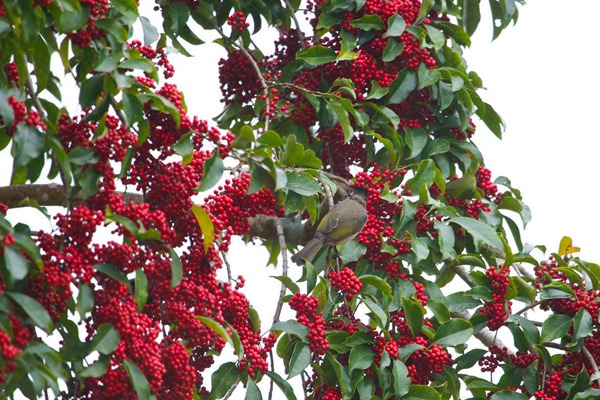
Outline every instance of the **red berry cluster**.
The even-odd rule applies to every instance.
[[[228,53],[227,59],[221,59],[219,62],[219,78],[222,95],[222,101],[226,104],[230,104],[234,102],[245,103],[249,102],[262,92],[263,88],[259,78],[257,72],[251,62],[241,50]]]
[[[524,369],[540,358],[539,354],[531,353],[525,353],[517,352],[517,354],[510,354],[509,357],[513,365],[517,366]]]
[[[325,337],[325,322],[321,313],[317,312],[319,304],[318,299],[314,296],[297,293],[289,300],[290,308],[296,312],[296,320],[301,324],[309,328],[309,332],[308,337],[310,341],[309,347],[313,355],[313,360],[323,355],[329,348],[329,344]]]
[[[541,263],[540,266],[535,268],[536,280],[536,288],[541,288],[542,285],[552,282],[552,281],[565,283],[569,285],[575,294],[574,296],[565,297],[546,300],[542,302],[540,308],[543,310],[550,310],[554,313],[567,315],[573,317],[582,308],[586,310],[596,322],[598,318],[600,309],[598,303],[600,299],[600,291],[592,289],[586,290],[584,283],[570,282],[568,278],[563,272],[559,270],[560,265],[552,257],[546,262]]]
[[[505,361],[508,357],[508,351],[506,347],[502,348],[495,345],[489,347],[490,354],[482,357],[478,362],[482,372],[494,372],[497,368],[499,364]]]
[[[495,199],[499,202],[498,198],[502,193],[498,193],[498,188],[496,184],[492,183],[491,179],[492,173],[488,168],[482,167],[480,166],[478,170],[475,175],[477,182],[477,187],[481,189],[484,193],[486,198],[491,200]]]
[[[14,371],[17,365],[15,358],[22,354],[24,349],[29,343],[31,339],[33,330],[31,326],[25,326],[22,322],[21,318],[11,313],[7,313],[8,318],[7,325],[10,325],[9,332],[0,329],[0,384],[6,381],[6,378],[8,374]]]
[[[312,397],[316,400],[340,400],[343,398],[340,389],[336,386],[316,386],[314,389],[314,397]]]
[[[81,0],[81,4],[89,7],[90,12],[87,23],[85,27],[76,31],[67,34],[73,44],[81,48],[84,48],[90,46],[91,42],[106,37],[105,31],[97,26],[96,22],[104,17],[109,8],[108,0]]]
[[[249,26],[249,25],[246,20],[246,17],[244,13],[240,11],[236,11],[238,12],[234,12],[231,16],[229,16],[227,20],[227,24],[231,26],[233,31],[239,32],[240,33],[245,31]]]
[[[170,62],[164,49],[162,48],[157,50],[150,46],[143,46],[141,42],[137,40],[134,40],[129,43],[127,48],[139,51],[140,55],[151,61],[157,66],[162,67],[164,79],[168,79],[174,75],[174,68]],[[142,80],[141,83],[147,82],[148,87],[154,88],[154,81],[147,72],[144,77],[150,81]]]
[[[404,175],[407,171],[391,171],[377,167],[369,172],[361,172],[356,175],[355,185],[368,188],[369,195],[367,201],[367,207],[368,219],[362,231],[357,235],[357,240],[367,246],[367,252],[365,257],[379,269],[386,269],[386,264],[390,263],[395,256],[410,253],[410,242],[407,237],[397,238],[393,226],[393,220],[394,216],[401,213],[402,207],[402,201],[397,193],[399,202],[390,202],[381,198],[381,193],[386,185],[393,187],[393,183]],[[381,249],[384,243],[392,247],[397,253],[382,252]]]
[[[249,219],[259,214],[274,216],[281,216],[283,211],[277,205],[272,193],[264,189],[251,194],[246,193],[250,184],[250,174],[244,173],[237,178],[226,180],[223,186],[219,186],[217,191],[205,199],[205,206],[211,215],[215,228],[215,232],[221,233],[221,239],[220,250],[227,251],[232,236],[236,235],[240,236],[248,233],[250,228]]]
[[[25,124],[41,130],[45,130],[46,126],[40,119],[39,113],[33,109],[27,109],[26,103],[18,101],[14,96],[9,96],[7,99],[9,105],[13,110],[14,115],[14,119],[11,127],[7,129],[7,135],[12,136],[15,132],[19,124],[23,123]],[[4,121],[0,116],[0,122]]]
[[[486,301],[483,307],[479,311],[480,314],[485,316],[489,319],[488,328],[493,331],[497,330],[504,326],[507,319],[511,312],[512,301],[506,301],[506,297],[510,283],[509,274],[509,267],[504,267],[500,264],[497,268],[492,266],[486,270],[486,275],[488,276],[492,289],[492,301]]]
[[[361,290],[362,286],[362,282],[355,276],[354,271],[347,267],[345,267],[339,272],[333,271],[328,274],[327,277],[329,280],[333,289],[342,293],[346,299],[346,300],[351,301],[354,296]]]
[[[551,373],[549,377],[545,381],[545,385],[544,390],[535,391],[534,396],[536,400],[561,400],[566,397],[567,393],[561,390],[562,382],[562,378],[559,374],[555,373]]]

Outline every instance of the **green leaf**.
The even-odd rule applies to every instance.
[[[475,238],[497,249],[501,250],[503,249],[503,245],[495,230],[490,226],[480,221],[465,217],[454,217],[450,218],[449,222],[458,224],[462,227]]]
[[[235,343],[232,337],[223,326],[216,321],[208,317],[200,316],[194,317],[212,330],[219,336],[227,342],[235,351],[240,360],[243,355],[243,348],[241,343]]]
[[[595,400],[599,398],[600,398],[600,389],[590,388],[586,390],[576,394],[574,398],[572,399],[577,400]]]
[[[194,146],[192,140],[192,134],[190,131],[189,133],[182,135],[178,141],[173,145],[171,147],[176,153],[182,157],[182,165],[185,166],[189,164],[192,160],[194,151]],[[217,154],[217,152],[214,153]]]
[[[53,323],[47,310],[36,300],[26,295],[20,293],[10,292],[7,291],[6,294],[13,299],[13,301],[19,305],[31,319],[37,327],[43,329],[46,333],[50,333],[53,329]]]
[[[417,88],[417,77],[414,71],[406,68],[397,73],[397,78],[389,85],[388,94],[385,99],[386,104],[398,104],[406,100],[411,93]]]
[[[402,307],[405,313],[405,318],[411,332],[415,337],[420,333],[422,325],[424,320],[423,311],[422,305],[413,300],[402,297],[401,301]]]
[[[505,126],[504,122],[502,119],[493,108],[492,106],[485,102],[484,104],[486,108],[482,112],[479,108],[476,113],[479,116],[494,135],[501,139]]]
[[[364,31],[373,30],[380,30],[384,28],[383,21],[379,15],[375,14],[366,14],[361,17],[357,19],[349,21],[353,27],[360,29]]]
[[[204,167],[203,176],[201,182],[199,186],[198,191],[202,192],[211,188],[217,184],[223,175],[224,169],[224,165],[223,161],[220,156],[218,151],[215,150],[213,155],[204,163]]]
[[[436,50],[438,50],[442,48],[446,42],[446,38],[442,32],[438,29],[430,25],[425,25],[425,28],[433,45]]]
[[[288,370],[288,380],[298,375],[307,369],[310,364],[311,358],[311,353],[310,349],[308,345],[302,342],[296,342],[293,350],[290,357],[289,362],[286,366],[286,370]]]
[[[238,378],[238,371],[235,362],[226,362],[219,367],[211,376],[211,390],[207,400],[219,399],[225,396],[229,389],[234,385]]]
[[[105,374],[109,367],[110,363],[110,357],[105,356],[101,356],[97,361],[78,374],[78,377],[83,378],[98,378]]]
[[[441,72],[436,69],[430,69],[423,63],[419,65],[418,74],[418,80],[419,84],[416,90],[420,90],[424,88],[432,85],[438,81],[441,77]]]
[[[4,259],[6,267],[9,273],[11,278],[17,281],[24,279],[28,273],[28,264],[29,264],[21,252],[12,246],[4,246]]]
[[[270,330],[273,331],[282,331],[291,334],[295,335],[301,339],[302,341],[307,342],[308,340],[309,328],[303,325],[296,321],[291,320],[287,321],[279,321],[274,324],[273,325]]]
[[[35,70],[34,71],[38,87],[38,92],[45,88],[46,88],[48,79],[50,72],[50,50],[48,46],[41,36],[37,36],[37,37],[33,44],[31,53]]]
[[[545,343],[550,342],[555,339],[560,338],[567,334],[573,322],[572,318],[566,315],[560,314],[551,314],[543,323],[542,325],[540,343]]]
[[[372,349],[367,345],[361,345],[353,348],[350,352],[348,364],[350,373],[355,370],[364,370],[370,367],[373,363],[374,359],[374,355]]]
[[[298,293],[300,292],[300,288],[298,286],[290,277],[286,276],[270,276],[280,281],[283,285],[293,293]]]
[[[387,62],[385,63],[394,61],[397,57],[401,55],[404,50],[404,42],[394,37],[389,38],[387,43],[382,54],[382,61]]]
[[[455,241],[455,237],[454,232],[451,227],[440,221],[434,221],[434,226],[438,233],[438,242],[440,250],[442,254],[442,258],[445,259],[451,257],[455,254],[454,247]]]
[[[455,318],[441,325],[435,334],[434,343],[443,346],[454,346],[466,343],[473,333],[473,327],[470,322],[459,318]]]
[[[435,165],[432,159],[426,159],[420,162],[416,173],[414,177],[408,180],[406,184],[406,189],[414,192],[412,193],[418,193],[422,186],[430,187],[433,182],[436,174],[436,170]]]
[[[388,27],[387,31],[384,33],[383,37],[391,37],[389,36],[397,37],[401,36],[404,31],[406,27],[406,23],[400,14],[395,14],[389,18],[387,23]]]
[[[327,104],[329,104],[333,110],[339,122],[341,127],[344,134],[344,143],[348,142],[353,136],[354,132],[350,123],[350,120],[348,115],[348,111],[343,107],[336,101],[331,101]]]
[[[183,267],[180,259],[176,252],[171,248],[169,248],[169,252],[171,259],[171,269],[172,275],[170,283],[170,288],[173,289],[177,287],[181,281],[183,277]]]
[[[411,385],[409,390],[406,396],[404,396],[404,400],[442,400],[439,394],[433,387],[421,385]]]
[[[104,76],[100,74],[97,74],[86,80],[82,83],[79,98],[79,103],[81,108],[85,109],[90,107],[95,104],[103,90],[104,84]]]
[[[316,66],[328,63],[336,60],[337,54],[332,48],[319,45],[315,45],[308,48],[304,50],[299,51],[296,55],[298,59],[302,60],[311,65]]]
[[[467,199],[471,199],[475,192],[477,183],[476,178],[472,175],[466,175],[458,179],[450,181],[446,185],[446,192],[453,196],[463,200]]]
[[[516,392],[507,390],[503,390],[498,392],[497,392],[489,399],[492,400],[527,400],[530,398],[518,392]]]
[[[147,302],[148,294],[148,280],[144,272],[141,268],[137,268],[135,272],[135,288],[134,299],[138,306],[138,311],[142,311]]]
[[[159,36],[158,30],[156,28],[150,21],[149,19],[143,16],[139,17],[142,26],[143,32],[143,36],[144,46],[148,46],[152,44],[158,40]]]
[[[294,393],[293,389],[290,384],[275,372],[273,371],[267,371],[267,375],[280,389],[284,393],[286,400],[298,400]]]
[[[403,128],[406,133],[406,142],[408,146],[411,151],[407,159],[411,159],[415,157],[420,154],[425,147],[427,143],[428,139],[428,134],[424,129],[420,128],[413,128],[405,127]]]
[[[129,289],[131,289],[131,285],[129,280],[123,272],[113,265],[109,264],[96,264],[92,266],[96,271],[100,272],[123,284]]]
[[[461,19],[462,25],[464,29],[469,36],[473,35],[477,28],[481,18],[480,11],[480,0],[465,0],[463,3]]]
[[[17,169],[21,167],[26,166],[39,157],[43,152],[45,145],[44,137],[32,126],[23,123],[18,125],[14,134],[13,139],[15,145],[14,164],[14,169]]]
[[[105,323],[98,328],[97,332],[92,341],[91,344],[90,352],[95,351],[105,355],[109,355],[113,353],[117,347],[120,342],[121,338],[119,333],[115,327],[109,323]]]
[[[296,136],[292,134],[293,135],[288,135],[281,158],[282,164],[301,166],[299,167],[317,168],[321,168],[322,164],[321,160],[317,158],[313,150],[309,149],[305,150],[303,145],[296,142]]]
[[[296,193],[302,196],[312,196],[322,192],[321,186],[317,182],[312,176],[305,172],[298,173],[290,172],[287,176],[287,189]]]
[[[127,359],[126,359],[123,364],[128,375],[131,383],[134,389],[139,400],[143,400],[150,399],[152,394],[148,380],[138,366],[133,362]]]
[[[164,97],[160,95],[152,93],[144,93],[140,94],[138,98],[144,103],[148,101],[152,101],[152,109],[157,110],[163,113],[169,114],[173,119],[177,126],[179,126],[181,121],[181,116],[179,110],[171,101]]]
[[[365,245],[355,240],[352,240],[344,245],[339,255],[343,263],[347,264],[351,262],[356,261],[361,257],[366,254],[367,249]]]
[[[392,289],[390,285],[388,284],[386,280],[380,277],[372,275],[363,275],[358,278],[363,284],[372,286],[376,288],[380,292],[390,299],[393,298]]]
[[[262,395],[260,390],[256,384],[252,379],[248,379],[247,385],[247,389],[246,393],[245,400],[263,400]]]
[[[574,329],[573,340],[576,340],[587,337],[592,333],[593,323],[592,318],[588,311],[584,308],[580,308],[574,318]]]
[[[394,395],[399,398],[408,393],[411,386],[411,378],[409,378],[409,373],[407,367],[401,360],[397,359],[393,361],[393,366],[392,371],[393,377]]]

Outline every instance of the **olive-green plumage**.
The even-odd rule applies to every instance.
[[[303,265],[307,261],[311,262],[315,256],[323,246],[334,246],[346,243],[354,238],[363,228],[367,220],[366,204],[367,192],[365,188],[361,187],[357,187],[352,189],[348,198],[336,204],[322,219],[317,228],[314,238],[307,243],[305,247],[290,259],[298,265]]]

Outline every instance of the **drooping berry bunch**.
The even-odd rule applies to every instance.
[[[504,326],[508,317],[511,313],[512,302],[506,300],[508,289],[510,283],[509,274],[509,267],[505,267],[500,264],[497,268],[492,266],[486,270],[486,274],[489,279],[490,284],[492,288],[492,301],[486,301],[484,305],[479,311],[480,314],[485,316],[489,319],[488,328],[494,332]]]

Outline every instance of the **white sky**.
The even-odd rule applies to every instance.
[[[479,122],[475,139],[495,177],[503,174],[511,179],[514,187],[520,189],[533,214],[533,219],[523,237],[525,242],[548,245],[549,251],[556,252],[562,235],[569,235],[582,250],[581,258],[600,263],[600,243],[597,232],[600,226],[600,215],[596,210],[600,191],[596,174],[600,165],[597,155],[600,129],[596,120],[600,112],[600,80],[596,74],[598,39],[597,17],[600,13],[600,0],[573,0],[569,2],[554,0],[532,0],[526,7],[520,7],[520,19],[516,26],[508,27],[496,41],[491,42],[491,26],[488,20],[482,22],[471,49],[464,55],[472,69],[479,73],[488,90],[480,95],[496,109],[506,122],[507,128],[503,140],[499,141]],[[225,54],[218,45],[203,45],[198,58],[171,57],[176,67],[174,80],[185,94],[190,114],[209,119],[218,114],[221,108],[217,70],[218,60]],[[261,315],[264,330],[269,328],[278,290],[277,281],[264,282],[264,275],[280,275],[280,267],[276,270],[270,267],[266,274],[254,270],[267,262],[265,256],[255,248],[241,245],[228,256],[236,274],[243,274],[247,279],[246,292]],[[8,148],[0,153],[0,184],[6,184],[9,179],[7,175]],[[259,296],[253,295],[251,287],[260,288]],[[19,214],[13,214],[13,223],[19,220]]]

